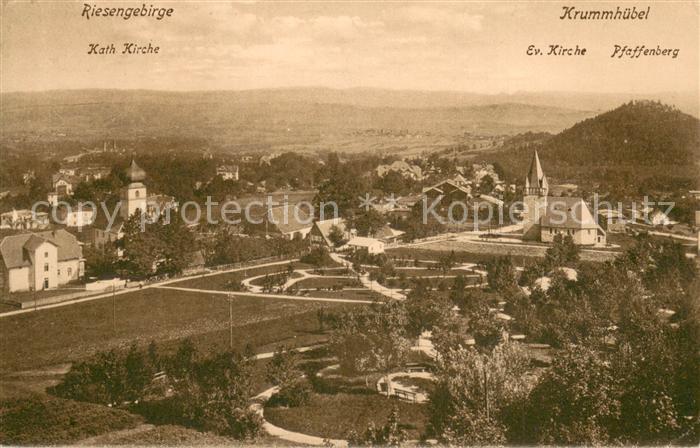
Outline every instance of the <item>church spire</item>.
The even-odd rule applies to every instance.
[[[130,182],[141,182],[146,179],[146,174],[144,170],[137,165],[134,158],[132,158],[131,163],[129,167],[126,171],[126,175]]]
[[[543,196],[546,196],[548,191],[548,183],[541,166],[537,151],[535,150],[529,169],[525,184],[525,193]]]

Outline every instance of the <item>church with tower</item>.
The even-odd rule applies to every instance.
[[[125,221],[137,213],[143,213],[153,220],[170,209],[177,210],[177,205],[173,197],[165,195],[155,194],[149,195],[145,183],[146,173],[133,158],[125,173],[129,183],[120,190],[120,201],[118,213],[111,222],[108,216],[98,209],[98,216],[95,222],[92,237],[92,243],[97,247],[102,247],[109,242],[115,242],[123,237],[123,228]]]
[[[570,236],[576,245],[606,245],[606,234],[592,214],[586,203],[582,198],[574,197],[557,197],[549,196],[549,184],[541,165],[537,151],[535,151],[526,177],[523,200],[524,205],[523,222],[523,240],[547,242],[553,242],[556,235]]]
[[[120,213],[121,218],[125,220],[139,211],[143,213],[147,212],[147,191],[146,187],[143,183],[146,177],[145,171],[137,165],[133,158],[130,165],[127,169],[125,174],[130,183],[120,191],[120,200],[121,204]]]

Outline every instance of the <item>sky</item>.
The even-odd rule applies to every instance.
[[[335,88],[366,87],[418,90],[450,90],[483,93],[512,93],[518,91],[616,92],[639,93],[699,90],[699,2],[511,2],[239,2],[205,1],[159,2],[155,0],[88,2],[103,7],[153,6],[174,8],[172,16],[163,19],[102,17],[88,20],[81,16],[84,2],[46,1],[23,2],[2,0],[0,31],[0,92],[98,88],[181,90],[231,90],[301,86],[322,86]],[[583,10],[622,7],[652,8],[648,21],[563,21],[558,19],[567,4]],[[125,41],[161,47],[159,55],[87,55],[89,43],[114,44],[119,50]],[[679,48],[678,58],[653,56],[630,59],[609,58],[615,45]],[[586,47],[587,56],[527,56],[529,44],[545,49],[551,44]]]

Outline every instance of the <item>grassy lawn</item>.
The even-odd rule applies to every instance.
[[[277,286],[281,286],[289,278],[293,279],[302,277],[302,275],[296,272],[292,273],[291,277],[287,275],[286,271],[279,271],[272,273],[268,274],[271,279],[272,277],[273,283]],[[249,282],[253,285],[260,286],[264,286],[266,280],[264,275]]]
[[[230,290],[229,283],[242,281],[246,278],[269,274],[284,272],[287,268],[287,264],[280,264],[278,265],[259,267],[253,267],[239,271],[224,273],[202,277],[202,276],[187,279],[169,284],[172,286],[213,290]],[[302,263],[294,262],[293,265],[295,269],[311,269],[311,266]]]
[[[401,401],[376,394],[349,394],[345,393],[331,394],[322,394],[314,393],[307,405],[295,408],[265,408],[265,417],[270,423],[285,429],[321,437],[336,438],[341,439],[347,437],[348,431],[354,430],[360,433],[367,429],[370,422],[374,422],[378,427],[384,424],[394,406],[398,408],[399,418],[407,431],[410,439],[418,439],[425,430],[428,417],[426,404],[415,404]]]
[[[475,250],[470,252],[468,249],[468,243],[461,243],[453,241],[445,241],[427,244],[416,247],[407,247],[391,248],[386,250],[387,255],[391,257],[404,258],[411,260],[415,258],[422,260],[437,260],[454,250],[456,256],[457,262],[464,263],[484,263],[489,261],[497,256],[483,251],[479,252]],[[528,249],[523,247],[514,247],[512,251],[511,255],[518,266],[529,262],[541,260],[541,256],[534,255],[534,252],[527,253]]]
[[[67,444],[108,432],[132,428],[142,423],[141,418],[127,412],[98,405],[73,401],[42,395],[34,396],[0,402],[0,445],[50,445]]]
[[[327,298],[332,298],[350,300],[385,301],[386,297],[379,293],[368,289],[362,290],[352,290],[330,291],[316,291],[314,290],[305,292],[304,296],[308,297]]]
[[[111,298],[104,299],[3,318],[0,327],[0,370],[4,373],[74,361],[111,348],[126,348],[132,343],[147,344],[153,339],[160,345],[176,344],[180,338],[190,337],[205,350],[224,350],[229,344],[229,305],[221,296],[164,289],[145,289],[116,297],[116,332],[113,328]],[[344,305],[298,301],[238,297],[233,301],[234,339],[237,349],[249,344],[261,351],[280,343],[291,345],[302,345],[319,338],[315,332],[318,326],[315,311],[320,306],[336,308]]]
[[[331,288],[340,285],[344,287],[362,287],[361,282],[355,277],[349,277],[345,278],[311,278],[305,279],[296,283],[295,287],[302,289]]]

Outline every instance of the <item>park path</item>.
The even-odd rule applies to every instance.
[[[286,260],[242,267],[210,272],[203,274],[192,276],[175,278],[153,283],[146,284],[141,288],[136,287],[117,290],[99,294],[83,298],[62,302],[41,306],[34,308],[21,309],[0,314],[0,319],[6,317],[38,311],[72,305],[100,299],[132,293],[144,289],[157,288],[174,283],[190,279],[199,278],[228,273],[284,264],[297,261],[297,259]]]
[[[295,284],[306,279],[319,278],[353,278],[346,275],[326,275],[316,274],[307,269],[294,269],[293,273],[299,273],[300,277],[291,278],[287,279],[285,283],[279,287],[279,291],[285,291]],[[269,273],[247,278],[241,281],[242,285],[250,292],[255,293],[264,293],[263,287],[252,283],[252,281],[261,278],[263,278],[268,275],[277,275],[286,273],[288,271],[278,271],[280,272]]]
[[[203,289],[161,285],[155,287],[161,289],[166,289],[209,294],[214,294],[232,296],[240,296],[261,298],[304,301],[328,302],[347,303],[372,304],[376,302],[369,300],[360,300],[346,299],[328,298],[310,297],[290,295],[247,292],[239,292],[215,290],[209,290]]]
[[[397,290],[385,287],[377,282],[373,282],[369,277],[368,273],[363,275],[359,275],[359,280],[366,288],[379,293],[389,298],[399,300],[405,300],[406,296]],[[352,263],[347,260],[343,257],[336,253],[333,252],[329,254],[333,260],[347,267],[352,270]]]
[[[250,405],[250,409],[256,412],[263,420],[263,428],[269,435],[298,444],[317,446],[328,446],[329,444],[334,447],[348,447],[347,440],[331,439],[325,439],[321,437],[290,431],[276,426],[268,422],[264,417],[264,406],[271,396],[280,389],[276,386],[268,389],[257,395],[253,399],[253,404]]]

